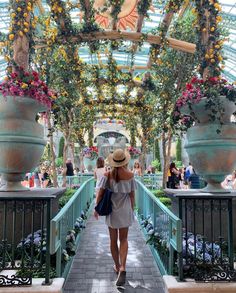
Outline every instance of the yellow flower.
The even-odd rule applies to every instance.
[[[9,40],[14,40],[15,35],[14,34],[10,34],[9,36]]]
[[[29,31],[28,28],[24,28],[24,32],[27,33]]]
[[[29,86],[25,83],[22,83],[21,88],[24,89],[28,87]]]
[[[208,59],[209,59],[209,55],[207,54],[205,54],[205,58]]]
[[[24,26],[28,27],[29,25],[29,23],[28,22],[24,22]]]
[[[23,11],[22,10],[21,7],[18,7],[17,10],[19,12]]]
[[[28,13],[25,12],[23,15],[25,18],[28,16]]]
[[[25,34],[21,31],[18,32],[21,37]]]
[[[210,31],[211,29],[211,32],[213,32],[215,31],[215,27],[211,27]]]
[[[16,13],[11,13],[11,17],[13,18],[16,17]]]
[[[32,9],[30,6],[27,6],[27,10],[30,12]]]
[[[211,59],[211,61],[210,59],[211,63],[215,63],[215,59]]]
[[[203,28],[202,31],[205,32],[207,31],[206,28]]]

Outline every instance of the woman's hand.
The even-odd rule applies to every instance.
[[[94,216],[96,219],[97,221],[99,217],[99,215],[95,209],[94,211]]]

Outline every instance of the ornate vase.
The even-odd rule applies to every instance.
[[[96,165],[96,161],[97,161],[96,159],[92,159],[89,157],[84,157],[83,160],[85,169],[90,172],[92,172],[94,169]]]
[[[224,179],[226,175],[231,173],[236,167],[236,125],[230,122],[230,117],[236,110],[235,104],[224,97],[220,97],[220,102],[225,111],[224,115],[222,117],[223,125],[216,121],[213,122],[209,120],[209,111],[205,109],[206,98],[204,99],[192,107],[194,113],[198,120],[193,127],[189,128],[187,132],[187,142],[185,146],[187,152],[190,160],[197,174],[201,176],[209,184],[202,190],[208,192],[225,192],[221,185],[221,183]],[[187,109],[183,109],[182,113],[190,115]]]
[[[46,143],[43,137],[43,126],[36,122],[36,114],[46,110],[44,106],[34,99],[26,97],[14,97],[10,96],[4,97],[0,94],[0,169],[1,177],[5,185],[0,189],[3,191],[13,191],[30,190],[27,188],[22,186],[21,182],[27,172],[31,172],[38,165]]]

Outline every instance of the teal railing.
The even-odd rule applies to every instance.
[[[156,262],[162,274],[169,274],[173,275],[175,273],[179,274],[181,272],[175,271],[180,269],[177,263],[177,257],[182,251],[182,224],[181,220],[177,217],[150,192],[139,180],[137,180],[136,205],[138,213],[138,217],[141,223],[142,228],[145,221],[150,223],[149,227],[152,226],[155,234],[149,235],[150,231],[148,232],[145,227],[143,229],[145,234],[148,239],[152,237],[152,242],[150,247]]]
[[[78,187],[89,179],[93,177],[95,175],[92,173],[83,173],[73,176],[66,176],[66,187],[71,188]],[[58,175],[57,178],[59,188],[60,187],[62,187],[63,183],[63,177],[62,175]]]
[[[56,273],[58,277],[62,276],[62,277],[66,278],[70,268],[72,261],[72,256],[69,261],[63,261],[62,254],[66,247],[66,236],[68,232],[73,229],[77,218],[81,216],[82,211],[86,210],[89,204],[91,209],[91,204],[93,200],[94,196],[94,178],[90,178],[85,182],[82,185],[75,193],[67,203],[60,211],[51,221],[50,247],[50,254],[56,254]],[[77,247],[80,239],[80,234],[77,235],[76,240],[75,247]]]

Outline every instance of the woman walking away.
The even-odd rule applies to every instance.
[[[102,178],[99,184],[100,189],[99,190],[96,202],[97,203],[101,200],[104,194],[105,188],[109,186],[113,193],[111,197],[112,205],[112,211],[110,215],[106,216],[106,224],[108,225],[110,237],[110,248],[114,263],[114,270],[118,273],[118,277],[116,283],[117,286],[121,286],[125,284],[126,278],[126,262],[128,250],[128,234],[129,226],[131,226],[134,219],[134,215],[133,213],[135,202],[135,186],[134,174],[127,169],[128,163],[130,159],[130,155],[121,149],[117,149],[108,157],[109,163],[112,168],[112,171],[105,174]],[[94,210],[94,216],[98,219],[98,214]],[[120,243],[118,247],[118,238]]]
[[[96,198],[97,198],[99,189],[101,189],[97,186],[99,186],[99,183],[101,179],[104,175],[106,171],[105,164],[103,157],[98,157],[96,164],[96,167],[94,171],[94,175],[96,182],[95,190],[96,194]]]

